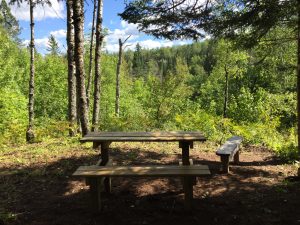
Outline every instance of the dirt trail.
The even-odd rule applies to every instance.
[[[296,168],[292,165],[284,164],[278,160],[266,149],[251,147],[244,148],[240,157],[240,164],[230,166],[230,173],[226,175],[219,173],[219,158],[211,151],[200,151],[200,145],[190,152],[195,163],[208,164],[213,174],[210,178],[197,178],[197,184],[194,188],[194,210],[190,214],[183,211],[183,193],[180,179],[134,179],[115,178],[112,183],[113,192],[110,196],[104,195],[104,212],[99,215],[93,215],[89,209],[89,194],[84,182],[76,180],[71,177],[72,172],[79,166],[85,164],[92,164],[96,159],[96,153],[83,153],[86,149],[77,149],[77,152],[63,156],[57,155],[47,162],[30,164],[26,167],[19,167],[15,164],[7,164],[1,169],[2,173],[0,177],[0,209],[1,215],[0,225],[6,224],[39,225],[92,225],[96,224],[107,225],[137,224],[146,225],[153,225],[157,224],[168,225],[216,224],[229,225],[271,224],[300,225],[300,183],[292,183],[284,181],[284,177],[295,174]],[[119,165],[126,164],[177,164],[180,154],[179,150],[171,151],[172,147],[164,149],[160,146],[145,148],[122,144],[124,145],[114,145],[111,154],[115,163]]]

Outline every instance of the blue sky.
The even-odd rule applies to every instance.
[[[122,21],[118,15],[118,13],[122,12],[124,8],[124,0],[104,0],[103,19],[104,27],[108,28],[109,34],[105,40],[105,48],[110,52],[114,52],[118,51],[118,38],[124,39],[131,34],[131,37],[127,43],[131,45],[129,48],[133,49],[137,43],[140,43],[143,48],[156,48],[184,44],[189,42],[185,41],[179,41],[159,40],[145,34],[138,32],[136,25]],[[55,0],[51,0],[53,6],[39,6],[35,8],[35,13],[34,13],[36,21],[35,26],[35,30],[36,46],[39,52],[43,54],[47,53],[46,49],[47,47],[48,37],[52,34],[54,35],[59,43],[62,52],[66,52],[66,11],[65,2]],[[23,40],[24,44],[28,44],[30,38],[29,17],[29,5],[25,3],[19,7],[15,6],[11,6],[12,13],[19,20],[22,31],[20,38]],[[91,28],[93,4],[92,0],[85,0],[85,33],[88,34]]]

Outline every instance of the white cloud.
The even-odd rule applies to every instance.
[[[37,5],[34,9],[34,19],[38,21],[41,20],[49,18],[63,18],[65,17],[64,8],[64,1],[50,0],[51,4],[51,6],[47,5],[41,6],[43,5]],[[12,5],[10,6],[12,14],[19,20],[23,20],[28,21],[30,20],[29,8],[29,4],[26,2],[22,2],[19,7],[16,3],[16,5]]]
[[[38,38],[36,39],[35,40],[35,47],[38,48],[43,48],[43,49],[47,47],[48,43],[48,38]],[[22,42],[24,43],[23,44],[26,46],[28,46],[30,44],[30,40],[26,40]]]
[[[121,28],[123,29],[118,29],[112,30],[114,31],[109,30],[108,34],[105,39],[107,43],[112,44],[117,44],[120,37],[122,40],[127,38],[130,34],[131,35],[130,40],[138,39],[141,33],[138,30],[136,25],[134,24],[130,24],[124,21],[121,21]]]
[[[65,52],[65,50],[62,42],[63,41],[59,40],[66,37],[66,30],[62,29],[61,30],[51,31],[50,34],[51,34],[55,37],[61,51],[64,52]],[[45,53],[48,46],[48,43],[49,37],[44,37],[42,38],[36,38],[35,41],[35,46],[42,54]],[[26,46],[28,46],[30,42],[30,40],[24,40],[23,43]]]
[[[67,31],[63,29],[61,29],[59,30],[50,32],[50,34],[54,36],[54,37],[58,39],[62,38],[66,38],[66,35]]]
[[[144,40],[140,40],[145,34],[141,32],[138,31],[137,27],[138,26],[134,24],[130,24],[125,21],[121,21],[120,25],[121,27],[120,29],[116,29],[112,31],[110,29],[108,34],[105,39],[106,44],[105,49],[109,52],[116,52],[119,50],[118,39],[120,38],[124,41],[130,34],[131,36],[126,43],[126,45],[130,45],[126,48],[129,49],[134,50],[137,43],[138,43],[145,49],[151,49],[165,47],[171,47],[175,45],[181,45],[186,44],[191,42],[187,41],[180,41],[158,40],[148,39]]]

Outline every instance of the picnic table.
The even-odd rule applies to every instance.
[[[188,211],[191,207],[193,196],[192,176],[206,175],[210,174],[208,167],[204,165],[197,167],[193,166],[189,166],[192,162],[189,157],[189,152],[190,148],[193,148],[193,142],[198,141],[203,142],[207,140],[201,132],[193,131],[172,131],[170,132],[91,132],[84,136],[80,141],[83,142],[93,142],[94,148],[99,148],[101,157],[95,166],[97,167],[81,167],[73,174],[76,176],[86,176],[94,177],[108,174],[110,175],[103,180],[104,187],[107,192],[111,191],[110,177],[115,176],[128,175],[126,176],[134,175],[138,176],[142,175],[153,176],[161,176],[159,175],[173,176],[177,175],[183,177],[183,186],[185,197],[185,207]],[[177,166],[176,167],[166,166],[164,168],[160,167],[147,167],[142,168],[138,167],[122,167],[114,168],[114,172],[107,167],[106,167],[109,163],[109,147],[112,142],[178,142],[179,146],[182,150],[181,161],[181,167]],[[95,203],[96,207],[99,207],[99,201]],[[94,192],[98,192],[95,189]],[[100,196],[100,193],[96,194]]]

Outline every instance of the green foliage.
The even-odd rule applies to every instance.
[[[293,144],[287,144],[289,145],[284,145],[276,151],[276,153],[279,157],[287,162],[292,163],[298,160],[298,147]]]
[[[68,97],[67,94],[67,73],[66,60],[57,56],[53,55],[48,55],[42,58],[37,56],[36,69],[36,95],[35,100],[36,104],[35,111],[37,117],[50,118],[60,120],[66,120],[67,116]]]
[[[1,92],[0,99],[0,116],[1,114],[0,121],[0,143],[5,144],[12,142],[15,144],[19,143],[23,143],[25,141],[24,136],[26,127],[27,117],[27,102],[24,96],[18,92],[11,89],[1,88],[0,91]]]
[[[19,22],[17,20],[12,14],[10,8],[7,3],[6,0],[2,0],[0,4],[0,26],[4,28],[10,37],[14,39],[15,41],[19,41],[18,36],[20,32]]]
[[[291,56],[291,52],[295,48],[294,44],[283,43],[275,48],[263,43],[249,51],[238,49],[232,43],[221,40],[212,40],[189,45],[151,50],[145,50],[138,46],[136,50],[125,52],[120,77],[120,115],[116,118],[115,111],[116,79],[116,66],[118,58],[117,54],[102,53],[101,62],[100,130],[115,131],[187,130],[200,130],[211,140],[220,143],[232,135],[240,135],[244,137],[246,143],[266,146],[274,150],[281,158],[293,160],[295,155],[296,137],[295,133],[296,113],[295,74],[291,66],[294,62]],[[0,98],[0,145],[16,144],[25,142],[25,132],[27,124],[27,115],[29,64],[29,54],[27,50],[20,47],[7,33],[4,29],[0,28],[0,90],[2,94]],[[39,141],[44,141],[52,137],[68,136],[67,109],[68,102],[67,89],[67,63],[65,57],[55,54],[42,55],[36,54],[35,104],[36,130]],[[228,107],[227,118],[223,118],[225,81],[226,73],[228,77]],[[265,51],[272,53],[265,57]]]

